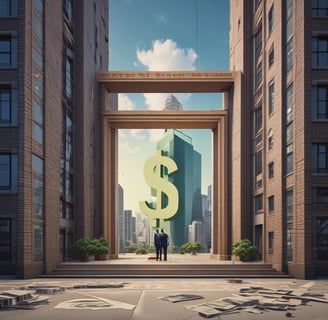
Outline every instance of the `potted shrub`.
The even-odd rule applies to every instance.
[[[102,237],[98,239],[93,239],[95,247],[95,251],[96,259],[99,260],[107,260],[108,258],[108,245],[106,239],[103,237]]]
[[[232,254],[239,257],[241,261],[250,261],[255,259],[259,254],[259,250],[256,246],[252,245],[251,241],[248,239],[244,239],[237,241],[232,244]]]
[[[94,260],[96,252],[96,247],[93,241],[93,239],[87,238],[80,238],[74,242],[73,247],[72,247],[74,251],[79,257],[81,261],[87,261]]]

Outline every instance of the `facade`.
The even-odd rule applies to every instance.
[[[212,233],[211,253],[223,259],[230,258],[232,241],[249,237],[261,250],[263,261],[296,277],[309,278],[327,275],[328,263],[328,9],[324,1],[268,0],[230,0],[230,72],[184,72],[181,84],[177,73],[168,72],[121,74],[99,76],[99,85],[106,87],[111,80],[113,85],[100,92],[95,75],[97,70],[106,70],[108,65],[108,0],[65,0],[61,1],[39,0],[12,0],[1,2],[0,15],[0,274],[11,274],[22,279],[49,272],[61,261],[71,259],[71,243],[79,237],[104,235],[109,241],[112,255],[118,254],[117,204],[119,191],[114,177],[117,163],[116,145],[117,125],[128,128],[174,128],[176,124],[186,128],[212,128],[214,137],[213,188],[211,193]],[[153,91],[152,80],[165,92],[174,92],[178,83],[180,92],[226,92],[224,110],[206,113],[189,112],[186,116],[174,112],[183,110],[178,105],[159,114],[146,112],[130,113],[128,119],[114,117],[107,109],[117,109],[117,102],[108,101],[108,93],[116,93],[126,89],[121,78],[128,79],[135,92]],[[192,200],[182,206],[184,212],[172,227],[171,240],[175,246],[187,242],[188,224],[201,218],[200,169],[200,155],[195,152],[187,136],[175,129],[167,129],[166,135],[157,146],[173,158],[179,167],[193,174],[194,183],[176,180],[176,186],[191,194]],[[145,242],[149,239],[149,227],[136,220],[136,241]],[[100,105],[109,125],[100,133]]]
[[[178,190],[179,194],[179,207],[177,213],[171,220],[161,223],[160,228],[164,228],[170,237],[172,246],[180,247],[184,243],[188,242],[188,226],[195,220],[201,220],[202,216],[201,197],[201,156],[198,152],[194,150],[192,143],[191,138],[181,131],[176,129],[167,129],[162,139],[157,142],[157,149],[163,150],[163,155],[170,157],[177,163],[178,170],[171,178],[172,182]]]
[[[326,1],[266,0],[244,1],[230,0],[230,69],[242,71],[241,105],[234,104],[229,120],[235,134],[231,138],[231,154],[235,155],[231,168],[232,223],[237,226],[233,234],[233,239],[250,238],[261,248],[263,260],[277,268],[297,277],[306,278],[327,275],[328,265],[328,36],[328,10]]]
[[[99,207],[101,194],[99,179],[100,164],[94,156],[99,150],[100,133],[99,126],[94,125],[99,121],[98,86],[94,79],[96,70],[108,68],[108,1],[103,0],[89,1],[65,0],[61,1],[25,0],[1,1],[0,14],[0,229],[0,274],[10,274],[26,278],[50,271],[57,263],[72,258],[71,243],[79,237],[100,234],[101,216]]]

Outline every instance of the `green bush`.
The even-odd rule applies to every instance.
[[[201,249],[202,248],[200,243],[198,242],[192,243],[188,242],[188,243],[183,244],[180,249],[180,253],[184,254],[185,253],[191,253],[193,255],[197,254]]]
[[[136,250],[136,254],[139,254],[143,255],[148,253],[148,250],[144,247],[140,247]]]
[[[103,238],[96,239],[94,238],[92,239],[87,237],[85,238],[81,238],[75,241],[72,248],[75,253],[81,256],[82,255],[104,255],[108,253],[108,248],[107,241]]]
[[[256,246],[252,245],[251,241],[248,239],[243,239],[238,241],[237,241],[232,244],[232,252],[234,256],[237,256],[243,259],[252,259],[256,258],[259,254],[259,250]]]
[[[76,254],[81,255],[88,255],[95,254],[96,249],[92,239],[88,238],[79,238],[81,239],[76,240],[73,245],[73,250]]]

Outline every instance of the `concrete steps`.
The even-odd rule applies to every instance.
[[[98,263],[70,263],[66,262],[59,265],[50,273],[42,277],[106,277],[110,278],[115,277],[166,277],[170,278],[177,277],[193,277],[197,278],[216,277],[240,277],[244,278],[249,277],[264,277],[268,278],[283,277],[288,277],[285,273],[279,272],[272,268],[272,264],[258,263],[219,264],[167,264],[164,262],[158,262],[154,264],[120,264]]]

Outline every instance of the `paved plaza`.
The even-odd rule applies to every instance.
[[[107,277],[101,278],[96,275],[91,278],[82,277],[66,278],[40,278],[24,280],[0,279],[0,300],[6,293],[23,294],[32,294],[34,298],[47,303],[37,303],[24,309],[20,307],[0,308],[0,320],[78,319],[117,320],[168,320],[175,319],[186,320],[207,319],[205,318],[228,320],[253,320],[260,319],[273,320],[289,318],[301,320],[328,320],[328,280],[301,280],[290,278],[246,278],[242,276],[234,278],[184,278],[183,276],[176,278],[147,277],[139,278],[128,277],[124,278]],[[129,265],[152,264],[211,264],[215,263],[232,264],[232,261],[220,261],[210,258],[209,254],[187,255],[178,255],[170,254],[167,261],[158,261],[151,259],[152,255],[145,255],[125,254],[114,260],[106,260],[108,264],[124,263]],[[232,303],[240,303],[240,307],[230,309]],[[95,261],[89,264],[96,264],[101,262]],[[221,312],[214,308],[219,306]],[[224,312],[225,307],[230,310]]]

